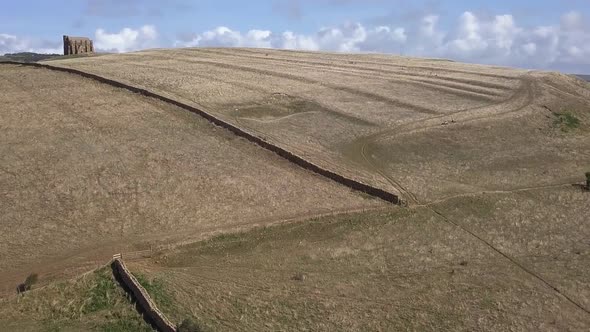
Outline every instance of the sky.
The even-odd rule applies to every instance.
[[[92,38],[98,51],[107,52],[126,52],[150,48],[189,47],[255,47],[362,53],[373,52],[442,58],[468,62],[546,70],[558,70],[571,73],[590,74],[590,0],[473,0],[469,1],[415,0],[251,0],[247,1],[227,0],[55,0],[49,1],[29,0],[25,1],[6,1],[0,8],[0,54],[28,51],[44,53],[62,53],[62,35],[85,36]]]

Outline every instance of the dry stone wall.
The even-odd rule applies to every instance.
[[[402,200],[395,194],[341,175],[327,169],[321,167],[294,154],[281,147],[268,142],[261,138],[214,116],[202,110],[144,89],[132,86],[113,80],[93,74],[70,68],[59,67],[36,63],[21,63],[9,61],[4,61],[7,63],[38,67],[75,74],[136,93],[157,99],[197,114],[211,122],[230,131],[236,135],[244,138],[264,148],[273,152],[295,164],[301,167],[321,175],[350,188],[398,205],[403,204]]]
[[[159,332],[176,332],[177,330],[176,326],[171,322],[167,318],[158,308],[148,293],[138,281],[133,274],[129,271],[120,257],[115,257],[111,265],[113,272],[131,293],[140,307],[144,315],[157,327]]]

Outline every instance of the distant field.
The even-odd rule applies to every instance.
[[[0,56],[0,61],[8,61],[31,62],[36,62],[44,60],[48,60],[54,58],[63,57],[59,54],[42,54],[30,52],[22,52],[20,53],[8,53]]]
[[[533,186],[562,184],[576,179],[590,162],[590,147],[587,143],[590,118],[588,110],[590,91],[588,84],[565,75],[459,63],[446,61],[378,55],[358,55],[246,49],[175,49],[149,51],[120,55],[107,55],[95,58],[52,61],[53,65],[77,68],[155,91],[190,104],[199,105],[220,117],[340,173],[400,194],[411,203],[423,203],[467,193],[524,188]],[[570,113],[581,121],[581,127],[565,135],[555,123],[561,113]]]
[[[590,82],[590,75],[576,75],[582,79],[587,81]]]
[[[326,213],[384,206],[380,200],[368,199],[336,183],[297,167],[276,155],[256,146],[185,111],[73,75],[3,64],[0,68],[0,164],[0,226],[0,291],[12,293],[30,272],[40,273],[44,279],[76,273],[75,267],[87,268],[106,261],[113,253],[146,249],[160,244],[200,237],[207,233]]]

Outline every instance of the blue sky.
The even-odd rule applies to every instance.
[[[418,56],[441,57],[471,62],[586,73],[590,73],[590,0],[455,1],[417,0],[335,0],[199,1],[177,0],[58,0],[48,1],[30,0],[3,4],[0,13],[0,53],[24,51],[59,52],[62,34],[92,37],[101,51],[120,52],[156,47],[220,46],[268,47],[351,52],[380,52]]]

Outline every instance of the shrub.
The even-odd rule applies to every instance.
[[[38,275],[35,273],[33,273],[28,276],[27,277],[24,283],[27,290],[30,290],[33,285],[38,282]]]
[[[556,117],[554,124],[559,127],[560,127],[562,131],[567,132],[570,130],[578,128],[580,125],[580,121],[577,117],[572,114],[568,112],[563,112],[565,113],[554,113]]]
[[[183,320],[183,321],[178,327],[177,331],[180,332],[205,332],[206,330],[202,328],[198,322],[197,322],[192,318],[187,318]]]
[[[17,294],[21,294],[27,291],[31,290],[32,286],[38,281],[38,275],[35,273],[31,273],[25,280],[24,282],[18,285],[16,289],[17,293]]]

